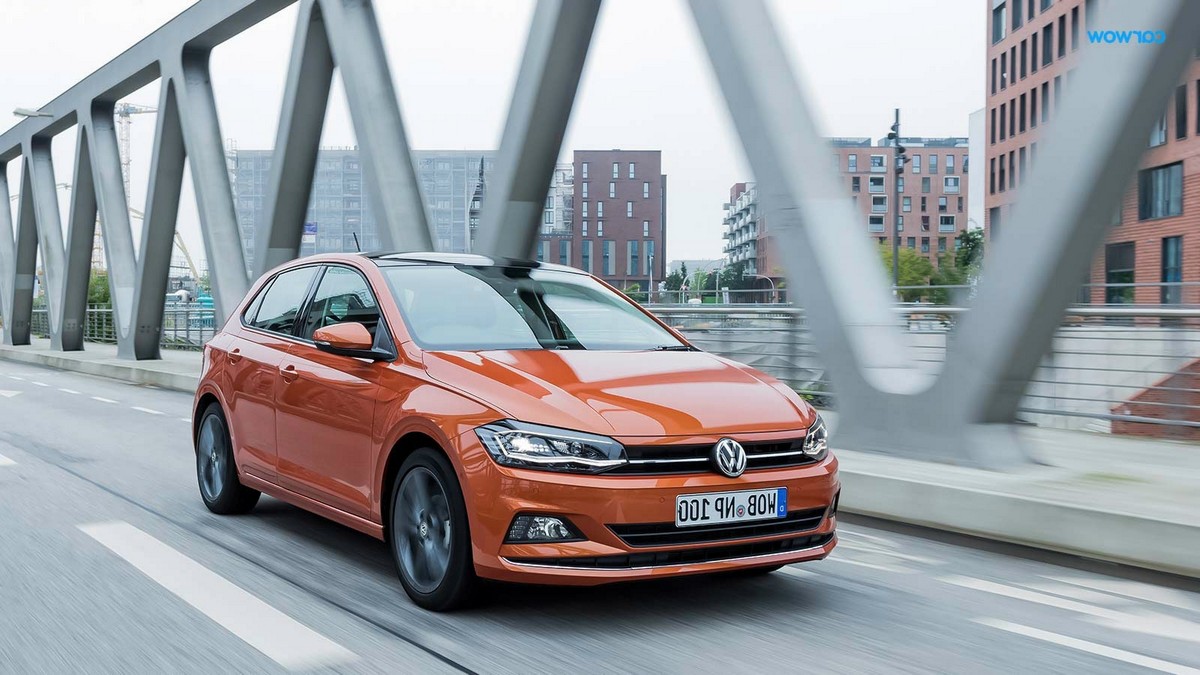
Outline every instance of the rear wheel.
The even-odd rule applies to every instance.
[[[421,607],[435,611],[445,611],[461,607],[472,599],[477,581],[474,573],[469,530],[463,496],[452,466],[443,455],[430,449],[420,449],[408,457],[402,466],[392,491],[389,531],[389,538],[398,575],[409,597]]]
[[[219,405],[213,402],[202,412],[195,443],[198,481],[201,495],[206,507],[214,513],[225,515],[245,513],[253,509],[260,497],[260,492],[245,487],[239,481],[226,419]]]

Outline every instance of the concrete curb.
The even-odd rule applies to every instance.
[[[843,463],[839,472],[843,487],[840,508],[847,512],[971,535],[1192,577],[1200,577],[1200,518],[1190,522],[1179,522],[1125,513],[1114,513],[1076,505],[972,487],[950,485],[853,470]]]
[[[199,375],[185,373],[153,367],[146,364],[132,361],[109,359],[91,359],[72,357],[69,352],[52,353],[43,351],[34,351],[17,347],[0,347],[0,359],[48,367],[92,375],[135,384],[156,386],[161,388],[193,393],[198,385]]]

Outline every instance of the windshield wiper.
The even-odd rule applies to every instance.
[[[652,351],[700,351],[697,349],[689,345],[660,345],[652,348]]]

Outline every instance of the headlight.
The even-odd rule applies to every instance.
[[[545,470],[578,473],[597,473],[627,463],[623,446],[611,438],[587,433],[506,420],[501,422],[479,426],[475,431],[481,442],[495,461],[500,465]]]
[[[804,439],[803,450],[806,455],[817,459],[821,459],[827,454],[828,446],[828,433],[826,425],[822,417],[818,414],[815,421],[809,428]]]

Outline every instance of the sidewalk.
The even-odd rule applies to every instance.
[[[845,511],[1200,578],[1200,445],[1031,427],[1020,432],[1040,464],[1002,473],[838,449],[843,487],[841,508]],[[85,352],[52,352],[46,339],[25,347],[0,346],[0,358],[185,391],[194,391],[201,366],[201,353],[163,350],[163,360],[136,362],[117,359],[115,345],[87,344]]]

